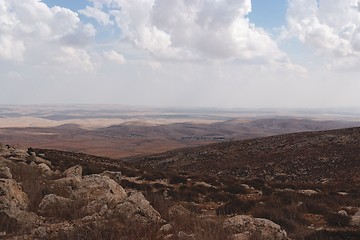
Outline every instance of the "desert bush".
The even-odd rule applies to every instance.
[[[139,191],[146,192],[146,191],[150,191],[152,190],[152,186],[150,184],[144,183],[138,183],[130,181],[126,179],[122,179],[121,184],[122,187],[127,188],[135,189]]]
[[[345,227],[349,226],[349,225],[351,218],[350,216],[346,215],[344,215],[336,213],[327,213],[329,214],[325,215],[326,222],[327,222],[329,226],[340,227]]]
[[[235,194],[245,194],[249,193],[249,190],[245,188],[246,187],[239,185],[237,185],[233,184],[235,185],[230,185],[223,188],[223,191],[230,192],[228,193]]]
[[[255,202],[253,201],[245,201],[238,199],[234,199],[217,208],[216,210],[216,214],[219,215],[238,214],[245,214],[249,212],[255,205]]]
[[[360,239],[360,231],[358,230],[338,231],[334,231],[320,230],[322,231],[317,231],[310,234],[305,237],[304,240],[356,240]]]
[[[179,190],[181,191],[173,190],[169,190],[169,196],[171,196],[174,200],[179,201],[195,202],[199,202],[199,194],[190,190],[186,188],[187,189]]]
[[[236,196],[227,192],[219,191],[215,192],[212,192],[207,195],[206,194],[205,201],[223,202],[226,202],[237,198]]]
[[[301,230],[301,226],[306,223],[301,212],[297,209],[297,205],[279,206],[274,207],[268,204],[258,204],[252,208],[251,213],[254,217],[265,218],[270,220],[278,224],[282,227],[289,233],[296,233]]]
[[[326,204],[317,202],[310,199],[308,199],[301,205],[299,209],[303,212],[315,214],[319,214],[323,215],[327,213],[331,210]]]
[[[160,227],[155,224],[145,224],[130,222],[126,224],[126,221],[111,220],[103,223],[92,223],[82,226],[76,226],[74,230],[70,232],[60,231],[54,239],[65,240],[100,240],[105,239],[109,240],[128,239],[151,240],[156,239],[158,228]]]
[[[187,182],[187,178],[182,176],[174,175],[172,176],[170,176],[169,179],[169,183],[172,184],[181,184],[179,183],[185,184]]]
[[[149,172],[144,172],[140,177],[140,179],[144,180],[153,181],[164,179],[166,178],[165,174],[161,172],[155,172],[147,173]]]
[[[161,183],[153,183],[152,186],[153,188],[162,190],[166,189],[167,186]]]

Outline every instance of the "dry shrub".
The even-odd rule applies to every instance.
[[[317,231],[305,237],[304,240],[359,240],[360,238],[360,232],[359,230],[355,230],[335,231],[331,231],[323,230],[321,231]]]
[[[229,185],[223,188],[223,191],[228,192],[232,194],[248,194],[249,192],[249,191],[246,187],[239,185],[238,185],[232,184],[234,185]]]
[[[245,201],[238,199],[234,199],[217,208],[216,210],[216,214],[219,215],[238,214],[245,214],[249,212],[255,205],[255,202],[253,201]]]
[[[326,222],[327,222],[329,226],[338,227],[345,227],[349,226],[349,225],[351,218],[350,216],[346,215],[344,215],[336,213],[327,213],[329,214],[325,215]]]
[[[170,176],[169,179],[169,183],[172,184],[178,184],[182,183],[183,184],[187,183],[187,178],[183,176],[173,175],[174,176]]]
[[[117,219],[116,219],[102,223],[91,223],[87,225],[83,226],[77,226],[73,231],[69,232],[62,231],[57,235],[55,239],[63,240],[104,240],[102,239],[113,240],[125,239],[134,240],[136,239],[141,240],[152,240],[156,239],[158,228],[160,227],[155,224],[148,224],[136,223],[132,222],[120,221]]]
[[[150,191],[152,190],[152,186],[150,184],[144,183],[138,183],[134,182],[124,179],[122,179],[121,184],[122,187],[127,188],[135,189],[139,191],[144,191],[142,192]]]
[[[13,177],[17,182],[21,184],[23,190],[27,195],[30,201],[29,206],[29,211],[36,211],[39,204],[45,195],[45,183],[50,177],[45,177],[40,169],[36,168],[30,166],[25,164],[14,163],[10,162],[12,163],[8,163],[8,166],[11,170]]]

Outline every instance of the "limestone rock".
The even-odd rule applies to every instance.
[[[171,231],[172,233],[173,227],[171,224],[166,224],[164,225],[159,229],[159,233],[164,234],[169,234]]]
[[[348,216],[348,214],[345,210],[341,210],[337,212],[339,213],[337,214],[344,216]]]
[[[36,166],[47,176],[51,176],[53,175],[53,171],[51,169],[48,165],[44,163],[41,163]]]
[[[10,147],[11,155],[11,156],[16,158],[23,159],[25,160],[28,156],[29,158],[29,155],[27,151],[27,149],[19,149],[21,148],[11,149]]]
[[[186,216],[190,215],[190,211],[181,205],[179,204],[175,204],[177,205],[174,205],[168,209],[168,214],[170,218],[174,218],[178,216]]]
[[[103,176],[96,174],[93,175],[85,176],[78,185],[72,193],[70,198],[73,200],[84,200],[83,210],[89,215],[99,212],[103,205],[107,205],[111,210],[118,204],[123,202],[127,197],[125,190],[118,184],[113,180],[106,176]]]
[[[36,163],[37,164],[44,163],[49,166],[53,165],[52,164],[49,160],[44,159],[40,157],[34,156],[36,155],[33,155],[26,157],[27,162],[32,162],[32,161]]]
[[[255,234],[259,235],[260,239],[277,240],[288,240],[286,231],[282,230],[280,226],[271,221],[267,219],[255,218],[245,215],[238,215],[227,219],[224,223],[224,228],[232,234],[236,234],[240,233],[245,234],[250,237]]]
[[[54,194],[49,194],[44,197],[39,205],[39,213],[43,216],[47,216],[56,215],[56,214],[61,212],[62,210],[70,208],[71,207],[73,202],[70,199],[58,196]]]
[[[11,153],[8,147],[0,144],[0,156],[7,156],[11,154]]]
[[[351,217],[350,224],[351,226],[360,227],[360,212],[359,210],[356,214],[355,212],[355,215]]]
[[[119,184],[121,184],[122,177],[122,173],[119,171],[105,171],[99,175],[106,176],[112,179]]]
[[[36,213],[31,212],[16,210],[6,210],[0,212],[0,221],[4,223],[0,225],[0,231],[11,232],[18,230],[20,228],[24,230],[26,229],[30,229],[43,223],[43,222],[42,218],[35,214]]]
[[[12,179],[12,175],[10,170],[9,168],[4,166],[0,166],[0,178],[8,179]]]
[[[161,221],[161,217],[159,213],[155,210],[145,198],[141,192],[135,191],[131,191],[129,196],[124,202],[117,205],[115,211],[116,213],[125,217],[128,219],[136,221],[145,222],[151,221],[154,222],[159,222]]]
[[[83,170],[81,166],[79,165],[75,165],[77,166],[74,166],[64,171],[62,175],[65,177],[77,177],[81,179],[82,177],[82,172]]]
[[[29,202],[27,195],[23,192],[21,187],[20,186],[15,180],[11,179],[0,179],[0,211],[3,210],[26,210],[28,206]]]

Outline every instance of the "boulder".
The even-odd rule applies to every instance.
[[[99,175],[106,176],[112,179],[119,184],[121,184],[122,177],[122,173],[119,171],[105,171]]]
[[[42,218],[35,214],[36,213],[31,212],[16,210],[6,210],[0,212],[0,231],[10,232],[17,231],[19,228],[25,230],[29,230],[43,223],[43,222]]]
[[[27,162],[35,162],[37,164],[45,163],[46,165],[50,166],[53,164],[48,160],[44,159],[35,155],[31,155],[31,156],[26,157]]]
[[[179,204],[178,204],[171,206],[168,210],[168,214],[171,219],[181,216],[179,217],[185,217],[190,215],[190,211],[181,205]]]
[[[141,192],[135,191],[131,191],[128,198],[123,202],[117,205],[114,211],[115,213],[128,219],[135,221],[142,222],[158,222],[162,221],[159,212],[156,211],[145,198],[143,194]]]
[[[164,234],[168,234],[172,232],[173,230],[173,226],[170,224],[166,224],[164,225],[159,229],[159,233]]]
[[[344,216],[348,216],[348,214],[345,210],[341,210],[337,212],[339,213],[337,214]]]
[[[0,166],[0,178],[7,179],[12,179],[12,175],[11,172],[9,168],[4,166]]]
[[[99,212],[103,205],[107,205],[109,209],[113,209],[116,205],[123,202],[127,197],[125,190],[118,184],[113,180],[106,176],[102,176],[97,174],[92,174],[94,175],[85,176],[78,185],[72,193],[70,197],[73,200],[82,200],[84,204],[83,209],[86,214],[89,215]]]
[[[50,194],[45,196],[42,200],[39,205],[39,213],[43,216],[53,216],[59,214],[64,211],[64,210],[69,209],[73,206],[73,201],[68,198],[61,197],[54,194]]]
[[[288,240],[287,234],[285,230],[282,230],[280,226],[271,221],[267,219],[255,218],[245,215],[238,215],[228,219],[224,221],[224,229],[228,231],[230,235],[231,234],[235,235],[240,233],[248,236],[249,237],[253,237],[255,234],[259,239],[278,240]]]
[[[350,221],[350,225],[356,227],[360,227],[360,211],[358,211],[358,212],[353,215],[355,216],[352,216]]]
[[[8,147],[0,144],[0,156],[8,156],[12,153],[11,152]]]
[[[74,166],[64,171],[62,175],[65,177],[77,177],[81,179],[82,178],[82,174],[83,170],[81,166],[79,165],[75,165],[77,166]]]
[[[45,176],[51,176],[53,175],[53,171],[51,169],[48,165],[44,163],[41,163],[36,166],[43,172]]]
[[[3,210],[26,210],[28,206],[29,202],[29,200],[27,196],[22,190],[20,186],[15,180],[11,179],[0,179],[0,211]]]
[[[12,150],[11,155],[15,157],[24,158],[24,159],[29,156],[28,151],[27,153],[27,149],[15,148],[17,149],[13,149],[13,152]]]

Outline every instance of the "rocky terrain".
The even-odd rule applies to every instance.
[[[331,131],[290,134],[249,140],[226,142],[191,148],[181,149],[154,155],[117,160],[70,152],[31,148],[23,149],[0,145],[0,234],[3,239],[233,239],[241,240],[268,239],[302,239],[306,240],[331,239],[360,239],[360,189],[359,182],[360,156],[360,127]]]

